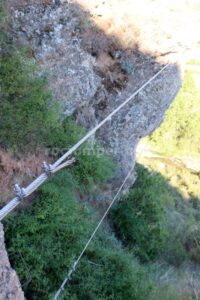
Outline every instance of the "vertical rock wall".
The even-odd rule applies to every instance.
[[[7,253],[5,248],[3,227],[1,223],[0,224],[0,300],[24,300],[24,294],[21,288],[19,280],[16,273],[11,267],[9,262]]]

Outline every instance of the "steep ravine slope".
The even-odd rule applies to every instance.
[[[120,167],[112,186],[117,186],[130,167],[135,161],[134,151],[140,138],[148,134],[161,124],[166,110],[177,93],[181,84],[181,73],[179,65],[173,56],[163,56],[169,46],[159,51],[159,44],[161,40],[157,43],[157,53],[145,49],[145,52],[136,46],[124,47],[120,44],[119,37],[106,35],[106,32],[97,27],[90,18],[91,12],[85,11],[74,1],[17,1],[9,0],[8,4],[12,14],[13,29],[12,33],[17,43],[28,45],[30,49],[30,55],[48,75],[50,88],[56,101],[61,104],[61,115],[73,115],[79,124],[90,129],[121,103],[146,81],[158,71],[167,60],[171,61],[170,66],[152,83],[104,127],[98,133],[95,137],[101,139],[104,149],[118,162]],[[2,299],[24,299],[15,273],[10,268],[3,243],[3,236],[2,234],[1,245],[0,269],[7,268],[6,278],[14,276],[16,281],[7,281],[1,285]],[[12,290],[16,291],[10,294],[10,298],[6,298],[7,293]],[[155,28],[159,31],[159,22]],[[148,36],[154,33],[148,32]],[[134,181],[133,177],[130,184]]]

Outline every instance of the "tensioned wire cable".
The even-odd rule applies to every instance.
[[[128,103],[137,95],[148,85],[162,73],[169,65],[169,63],[166,64],[166,65],[147,81],[139,88],[133,93],[121,104],[104,119],[96,126],[91,130],[62,156],[53,164],[51,166],[51,170],[50,170],[52,174],[55,173],[58,168],[61,169],[61,163],[66,159],[73,153],[85,142],[101,127],[109,120],[122,108]],[[31,194],[41,185],[46,181],[49,177],[47,172],[44,172],[40,175],[25,188],[21,189],[15,198],[14,198],[0,210],[0,221],[4,219],[6,215],[8,215],[23,199]],[[64,167],[65,162],[62,166]]]
[[[110,204],[105,212],[103,216],[100,220],[98,224],[91,235],[80,254],[76,260],[73,263],[71,268],[66,275],[60,287],[53,298],[53,300],[57,300],[60,295],[64,289],[66,285],[70,279],[73,272],[75,272],[76,268],[77,265],[86,251],[88,247],[93,239],[99,228],[115,202],[123,188],[126,183],[131,175],[134,168],[134,165],[129,172],[118,190]]]

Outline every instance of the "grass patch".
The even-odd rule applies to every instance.
[[[185,73],[185,75],[182,87],[178,95],[167,112],[166,115],[165,120],[161,126],[147,138],[150,145],[156,150],[167,155],[178,155],[194,157],[200,157],[200,110],[199,101],[200,93],[195,86],[195,84],[192,75],[192,71],[188,70]]]

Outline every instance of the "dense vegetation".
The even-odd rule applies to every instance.
[[[22,255],[28,267],[30,275],[32,279],[28,286],[25,288],[28,299],[47,299],[58,287],[61,283],[67,271],[78,254],[95,226],[96,220],[95,213],[84,203],[77,202],[75,195],[79,190],[78,184],[67,170],[59,174],[50,182],[42,187],[34,206],[18,214],[17,218],[7,221],[6,234],[10,253],[15,253],[15,256],[11,256],[11,260],[20,277],[22,283],[26,283],[27,275],[21,262],[17,255],[19,251]],[[114,237],[109,237],[105,238],[103,231],[101,231],[95,241],[88,250],[65,292],[64,299],[145,299],[151,288],[151,284],[144,271],[133,256],[126,251],[124,251]],[[143,283],[145,278],[145,286]]]

